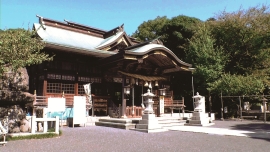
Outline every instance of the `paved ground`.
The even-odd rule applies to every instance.
[[[261,121],[257,121],[239,120],[235,121],[229,120],[221,121],[217,120],[213,122],[216,124],[210,126],[204,127],[197,127],[193,126],[187,127],[185,126],[181,127],[174,127],[170,128],[171,130],[180,131],[194,132],[212,134],[219,135],[234,136],[238,136],[254,138],[259,138],[266,139],[270,140],[270,123],[264,123]]]
[[[270,146],[270,140],[269,136],[270,128],[270,123],[265,124],[261,122],[253,121],[215,121],[215,125],[207,127],[194,127],[192,132],[188,131],[173,131],[154,133],[145,133],[134,131],[95,126],[79,127],[72,128],[66,127],[62,127],[63,133],[62,137],[57,138],[33,140],[9,141],[5,147],[0,147],[0,152],[13,152],[17,151],[24,152],[77,152],[91,151],[96,152],[127,152],[125,151],[134,152],[159,152],[170,151],[174,152],[188,151],[192,152],[203,151],[212,152],[233,151],[242,152],[240,151],[261,152],[269,152]],[[222,134],[221,132],[242,132],[244,134],[261,134],[260,138],[251,136],[247,137],[243,137],[239,136]],[[189,125],[182,128],[192,128]],[[197,133],[204,129],[204,133]],[[213,133],[206,133],[210,131],[211,129]]]

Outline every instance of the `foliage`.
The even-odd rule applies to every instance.
[[[217,91],[221,91],[225,94],[230,95],[238,95],[255,94],[262,93],[266,86],[270,86],[269,83],[268,78],[270,67],[270,49],[269,45],[270,39],[269,40],[270,22],[270,16],[268,7],[264,6],[260,7],[253,7],[247,10],[240,9],[239,11],[231,13],[223,12],[218,16],[217,15],[216,21],[211,20],[207,22],[211,28],[211,32],[215,41],[215,48],[223,48],[224,54],[228,55],[228,59],[225,60],[226,64],[224,69],[224,73],[219,80],[212,84],[209,90]]]
[[[223,72],[224,72],[224,68],[226,64],[227,59],[227,55],[223,53],[223,49],[222,48],[214,47],[215,41],[212,37],[208,26],[204,23],[198,23],[197,26],[196,32],[190,41],[190,44],[188,48],[187,55],[187,61],[195,64],[193,64],[196,69],[195,73],[194,73],[196,78],[196,82],[200,82],[197,85],[197,89],[198,91],[206,93],[206,88],[209,88],[208,84],[210,84],[214,82],[218,79],[219,79]]]
[[[262,7],[253,7],[247,10],[240,9],[239,11],[230,13],[224,12],[217,16],[216,21],[212,21],[208,22],[212,28],[212,33],[216,41],[216,46],[222,46],[226,54],[228,54],[230,59],[225,69],[226,71],[232,74],[245,74],[243,75],[251,74],[255,71],[260,70],[269,70],[270,64],[270,48],[269,50],[270,42],[269,38],[270,34],[270,19],[269,8],[263,5]]]
[[[221,92],[225,95],[242,95],[257,94],[262,93],[262,92],[265,88],[263,81],[259,78],[253,75],[245,76],[241,75],[237,75],[225,74],[221,76],[221,77],[218,81],[212,82],[214,83],[209,84],[210,86],[209,90],[212,90],[216,92],[216,93]]]
[[[35,64],[39,64],[43,61],[47,61],[52,60],[52,59],[53,58],[41,51],[44,47],[45,43],[41,41],[40,40],[36,35],[35,31],[20,29],[6,29],[8,30],[1,31],[0,34],[0,76],[2,75],[6,67],[11,68],[12,71],[15,71],[20,68]]]
[[[147,22],[143,22],[132,36],[138,39],[139,40],[144,41],[154,39],[158,37],[164,42],[164,45],[174,52],[181,60],[185,57],[184,47],[188,45],[189,41],[187,40],[190,39],[194,33],[196,23],[200,22],[200,20],[196,18],[181,15],[179,16],[171,18],[173,19],[169,19],[166,17],[159,17],[159,15],[156,19],[152,20],[148,20]]]
[[[162,35],[161,39],[164,43],[164,45],[174,52],[174,54],[178,56],[178,58],[183,59],[185,59],[186,54],[185,53],[185,48],[187,48],[189,43],[189,39],[191,39],[196,29],[198,23],[201,22],[199,19],[193,17],[183,16],[185,15],[181,15],[174,17],[165,24],[162,30]]]
[[[145,20],[131,36],[137,38],[137,40],[142,41],[150,40],[153,39],[157,38],[157,37],[162,35],[162,29],[166,23],[167,23],[169,19],[166,16],[160,17],[159,16],[153,20],[148,20],[146,23]]]

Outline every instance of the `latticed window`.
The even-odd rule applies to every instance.
[[[66,94],[74,94],[75,92],[74,88],[74,84],[68,84],[58,83],[54,83],[48,82],[47,85],[47,93],[60,93],[64,92]]]
[[[83,95],[85,94],[84,86],[83,85],[79,85],[78,88],[78,94]]]
[[[74,92],[74,84],[62,84],[62,93],[64,91],[65,94],[74,94],[75,90]]]
[[[50,93],[61,93],[61,83],[47,83],[47,92]]]

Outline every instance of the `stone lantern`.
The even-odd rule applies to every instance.
[[[200,93],[196,92],[198,93],[194,96],[193,97],[195,101],[194,104],[195,102],[195,106],[194,111],[196,112],[200,112],[205,113],[205,97],[204,97],[198,94]]]
[[[155,95],[153,93],[152,94],[148,88],[148,92],[142,95],[144,100],[144,105],[145,103],[146,107],[144,111],[144,114],[154,114],[153,107],[154,101],[152,100]]]

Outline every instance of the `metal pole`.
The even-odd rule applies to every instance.
[[[125,109],[126,111],[125,106],[126,99],[123,98],[125,98],[124,93],[125,77],[123,75],[122,77],[122,111],[121,109],[122,113],[121,111],[122,116],[120,117],[125,118],[126,117],[125,114]]]
[[[240,112],[240,118],[242,121],[242,112],[241,99],[239,95],[239,106],[240,110],[239,108]]]
[[[142,95],[143,95],[143,84],[142,86]],[[142,105],[143,103],[143,96],[140,96],[142,97]]]
[[[221,94],[221,107],[222,105],[221,112],[221,120],[223,121],[224,120],[223,115],[223,104],[222,95],[222,91]]]
[[[193,76],[193,71],[192,74],[192,86],[193,98],[194,96],[194,89]],[[193,100],[193,110],[195,106],[194,105],[194,97]]]
[[[266,123],[266,103],[267,99],[263,97],[262,101],[263,99],[263,103],[264,109],[263,108],[264,111],[264,123]]]
[[[132,118],[134,115],[134,89],[136,88],[132,87]]]
[[[266,100],[264,100],[264,123],[266,123]]]

